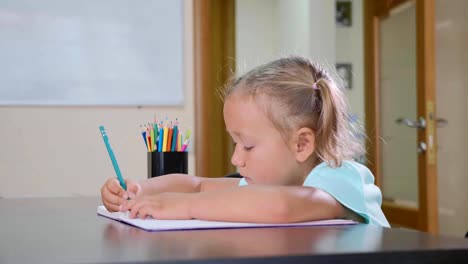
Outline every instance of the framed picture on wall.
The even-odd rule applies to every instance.
[[[341,80],[343,85],[343,88],[346,90],[351,90],[352,88],[352,64],[350,63],[337,63],[336,65],[336,69],[337,73]]]
[[[352,24],[352,2],[348,0],[349,1],[341,0],[337,0],[336,3],[336,14],[335,12],[336,22],[337,26],[344,27],[350,27]]]

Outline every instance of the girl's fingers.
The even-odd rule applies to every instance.
[[[148,214],[148,206],[144,206],[139,210],[138,215],[139,217],[143,219],[147,218]]]
[[[138,184],[134,184],[132,183],[127,185],[128,186],[127,190],[128,194],[131,199],[135,198],[138,193],[139,195],[140,189],[141,191],[141,186]]]
[[[123,198],[116,195],[112,193],[111,192],[107,187],[104,187],[101,192],[102,201],[105,206],[108,210],[112,212],[121,210],[120,209],[120,207],[125,200]]]
[[[128,211],[134,206],[132,205],[136,202],[133,200],[124,200],[122,204],[121,211],[126,212],[124,211]]]
[[[125,204],[128,209],[131,209],[135,204],[139,202],[139,200],[135,199],[131,200],[127,200],[126,199]]]
[[[110,203],[106,202],[104,202],[104,205],[109,212],[116,212],[120,210],[120,205]]]
[[[141,208],[144,204],[143,202],[138,202],[140,203],[135,203],[129,207],[130,213],[130,218],[135,218],[137,217],[139,212]]]
[[[124,202],[123,210],[127,210],[127,208],[130,212],[129,218],[134,218],[139,217],[143,219],[149,216],[155,217],[154,216],[156,215],[156,211],[154,206],[157,201],[157,199],[153,199],[149,197],[142,197],[133,200],[127,201]]]
[[[104,205],[107,209],[107,211],[112,212],[116,212],[120,211],[120,205],[112,204],[106,203],[108,204],[104,204]]]
[[[120,185],[119,181],[115,178],[112,178],[107,185],[108,188],[110,192],[116,195],[123,197],[126,193],[126,192]]]
[[[157,216],[157,212],[154,210],[152,210],[151,215],[152,218],[157,219],[158,217]]]
[[[108,190],[104,190],[103,192],[103,196],[107,202],[114,204],[121,205],[125,200],[124,198],[116,195],[112,193]]]

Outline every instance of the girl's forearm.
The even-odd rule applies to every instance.
[[[142,190],[141,194],[145,195],[150,194],[154,194],[166,192],[181,192],[185,193],[196,192],[200,191],[201,181],[199,177],[183,174],[170,174],[156,177],[141,181],[140,183]]]
[[[191,218],[219,221],[252,222],[267,223],[282,223],[306,221],[335,218],[341,217],[342,207],[335,199],[319,189],[304,187],[272,186],[248,186],[244,187],[231,188],[221,191],[204,192],[195,194],[190,202],[190,213]]]
[[[194,195],[190,202],[190,214],[192,218],[207,220],[222,221],[247,222],[253,222],[274,223],[287,222],[285,218],[288,208],[287,199],[284,198],[284,192],[279,188],[268,186],[247,186],[245,187],[239,187],[218,191],[205,192]]]

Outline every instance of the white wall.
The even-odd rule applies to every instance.
[[[278,22],[275,18],[276,6],[276,0],[236,0],[236,65],[238,74],[244,73],[250,69],[255,65],[259,65],[273,59],[278,47],[277,32]]]
[[[115,175],[98,128],[99,124],[105,126],[124,177],[139,179],[147,178],[146,153],[140,133],[140,125],[153,120],[154,116],[160,117],[179,118],[181,123],[193,128],[194,117],[193,86],[193,50],[192,1],[185,0],[185,73],[180,73],[185,82],[185,105],[181,107],[17,107],[0,107],[0,197],[50,196],[99,195],[99,189],[106,179]],[[195,172],[193,153],[189,154],[189,173]]]
[[[293,54],[305,56],[334,66],[335,56],[335,34],[334,11],[334,2],[327,0],[297,0],[293,1],[285,0],[236,0],[236,60],[238,67],[237,73],[241,74],[254,67],[280,57]]]
[[[351,63],[353,68],[352,85],[353,86],[351,90],[346,90],[345,93],[349,101],[352,113],[356,115],[363,124],[364,122],[364,61],[364,37],[363,30],[364,32],[363,17],[363,0],[352,0],[352,25],[349,27],[336,27],[336,63]]]
[[[279,52],[283,55],[298,54],[306,56],[309,56],[313,48],[310,45],[310,40],[312,33],[310,30],[309,19],[310,15],[309,8],[309,0],[303,0],[289,1],[287,0],[276,0],[276,11],[275,15],[277,23],[277,52]]]
[[[308,49],[308,56],[322,64],[326,65],[330,69],[334,69],[336,61],[336,37],[335,14],[335,5],[334,1],[325,0],[319,1],[312,1],[302,0],[307,4],[304,4],[304,9],[309,11],[308,19],[305,25],[309,27],[308,32],[309,32],[307,46],[311,48]],[[286,3],[291,1],[282,1]]]

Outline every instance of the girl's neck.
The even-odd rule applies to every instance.
[[[306,163],[308,164],[304,164],[304,167],[301,174],[302,175],[300,183],[301,187],[302,186],[307,177],[313,169],[317,166],[322,163],[320,159],[314,155],[314,157],[310,157],[312,158]]]

